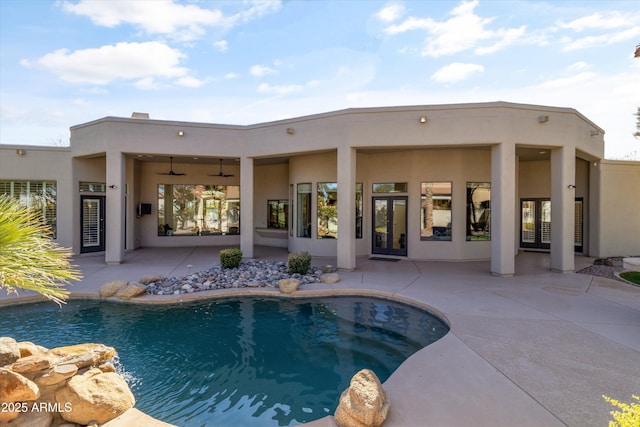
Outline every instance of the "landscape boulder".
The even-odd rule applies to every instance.
[[[291,294],[297,291],[300,285],[300,280],[293,278],[289,278],[287,279],[283,279],[279,280],[279,287],[280,291],[286,294]]]
[[[12,364],[21,357],[20,350],[18,344],[14,338],[8,337],[0,337],[0,367]]]
[[[102,298],[106,298],[114,296],[124,287],[130,283],[126,280],[115,280],[113,281],[107,282],[102,285],[99,291],[99,296]]]
[[[93,369],[82,375],[78,375],[70,379],[66,386],[56,391],[55,396],[57,403],[62,406],[68,404],[73,410],[69,412],[61,412],[62,418],[67,421],[84,425],[92,423],[102,424],[120,415],[135,405],[135,399],[125,380],[116,373],[110,372],[104,373],[97,369]]]
[[[382,386],[378,378],[372,370],[364,369],[354,375],[350,381],[350,385],[342,394],[334,417],[337,424],[342,427],[376,427],[381,426],[386,419],[390,408],[390,403]]]
[[[340,280],[338,273],[325,273],[320,276],[320,282],[326,284],[333,284],[339,282]]]
[[[133,282],[129,282],[127,285],[119,290],[116,295],[121,299],[127,300],[135,297],[142,294],[146,291],[146,286],[138,283]]]

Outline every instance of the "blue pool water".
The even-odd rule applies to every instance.
[[[87,342],[96,342],[115,347],[119,354],[119,368],[127,380],[137,400],[136,407],[158,419],[181,426],[289,426],[318,419],[334,413],[340,395],[356,372],[364,368],[372,369],[382,382],[411,354],[440,338],[449,331],[446,324],[426,311],[390,301],[357,297],[335,297],[318,299],[264,299],[246,298],[205,301],[169,306],[145,306],[92,301],[72,301],[60,308],[51,302],[0,308],[0,336],[10,336],[20,341],[31,341],[49,348]]]

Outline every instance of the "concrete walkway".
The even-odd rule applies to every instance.
[[[334,285],[314,284],[304,286],[301,295],[337,293],[379,295],[429,306],[449,322],[452,330],[445,337],[411,356],[384,384],[391,401],[391,411],[384,427],[427,426],[606,426],[613,408],[602,399],[603,394],[630,403],[632,394],[640,395],[640,288],[612,280],[575,273],[558,274],[548,271],[549,254],[521,253],[516,259],[516,276],[508,278],[489,275],[489,262],[429,262],[405,260],[390,262],[358,258],[356,271],[340,271],[341,281]],[[145,274],[178,276],[209,268],[218,262],[218,248],[167,248],[141,249],[128,253],[122,265],[105,265],[102,256],[79,256],[74,261],[83,270],[84,280],[68,288],[74,297],[95,297],[104,282],[116,279],[136,281]],[[286,249],[255,247],[255,257],[286,260]],[[6,296],[0,295],[0,316],[2,304],[36,298],[28,295]],[[214,297],[230,292],[226,290],[189,294],[196,298]],[[315,427],[335,425],[330,416],[310,424]],[[576,257],[576,269],[591,265],[591,258]],[[313,265],[335,264],[335,259],[314,258]],[[168,302],[161,297],[143,296],[139,302]],[[274,289],[234,290],[238,293],[279,292]]]

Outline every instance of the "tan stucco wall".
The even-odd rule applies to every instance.
[[[74,216],[78,210],[74,208],[74,195],[77,191],[72,173],[71,160],[71,152],[69,148],[44,147],[28,147],[6,146],[0,145],[0,179],[17,180],[40,180],[55,181],[57,185],[57,242],[64,247],[72,247],[74,243]],[[21,157],[16,154],[16,149],[25,149],[25,155]]]
[[[256,158],[253,181],[253,231],[266,223],[266,199],[288,198],[289,185],[304,182],[312,183],[337,181],[337,150],[356,148],[356,181],[364,184],[364,211],[363,238],[355,241],[357,255],[369,254],[371,246],[371,184],[377,182],[408,182],[408,257],[423,259],[488,259],[491,255],[491,242],[465,242],[465,187],[467,181],[491,182],[491,147],[500,144],[510,151],[515,147],[576,147],[579,156],[590,161],[576,160],[576,196],[583,192],[586,198],[597,179],[588,166],[602,157],[604,150],[602,130],[573,109],[499,103],[351,109],[247,126],[241,126],[109,117],[71,127],[71,150],[41,149],[43,153],[60,151],[56,156],[24,156],[21,164],[3,160],[16,155],[8,149],[0,164],[0,177],[20,178],[50,171],[48,178],[59,181],[59,220],[61,236],[70,244],[79,240],[78,181],[107,182],[108,159],[126,158],[122,166],[126,177],[117,190],[107,192],[107,199],[122,196],[126,186],[126,211],[127,249],[144,246],[210,245],[212,241],[195,236],[168,238],[157,236],[157,184],[162,183],[195,184],[205,182],[240,185],[240,166],[225,165],[225,171],[236,174],[220,183],[206,175],[217,172],[217,158]],[[419,187],[421,181],[453,181],[453,242],[423,242],[419,240]],[[513,176],[517,186],[513,208],[502,213],[518,217],[519,197],[549,197],[551,184],[550,163],[546,162],[517,162]],[[311,239],[290,238],[287,244],[290,250],[308,250],[315,255],[336,255],[336,241],[315,238],[315,223]],[[167,156],[175,156],[174,169],[188,172],[188,176],[170,177],[156,174],[168,170]],[[135,208],[139,202],[152,203],[152,215],[136,218]],[[180,157],[207,156],[211,161],[210,165],[180,163]],[[281,245],[283,239],[273,239],[254,232],[253,243]],[[238,245],[239,236],[216,236],[215,245]],[[259,159],[280,158],[276,165],[259,166]],[[138,155],[160,157],[162,161],[138,161]],[[592,228],[601,237],[604,225],[592,223]],[[314,190],[312,201],[314,223],[317,209]],[[428,117],[426,125],[418,122],[421,114]],[[547,121],[538,121],[539,116],[549,116]],[[23,175],[10,176],[15,171],[22,171]]]
[[[598,187],[599,205],[597,205],[597,216],[591,220],[597,222],[593,228],[598,236],[592,236],[593,256],[603,257],[614,256],[640,256],[640,162],[620,161],[607,161],[599,162],[598,171]]]

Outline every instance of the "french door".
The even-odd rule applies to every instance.
[[[373,206],[372,254],[407,256],[406,236],[407,226],[407,202],[408,198],[405,196],[391,196],[389,197],[373,197]]]
[[[105,250],[105,196],[81,196],[81,253],[96,252]]]
[[[527,199],[521,201],[521,231],[520,246],[525,248],[546,249],[550,249],[551,237],[551,201],[548,199]]]
[[[537,199],[521,199],[521,216],[520,247],[538,249],[549,249],[551,241],[551,201],[548,199],[535,198]],[[583,198],[576,198],[574,218],[575,218],[574,243],[575,252],[579,253],[583,252]]]

